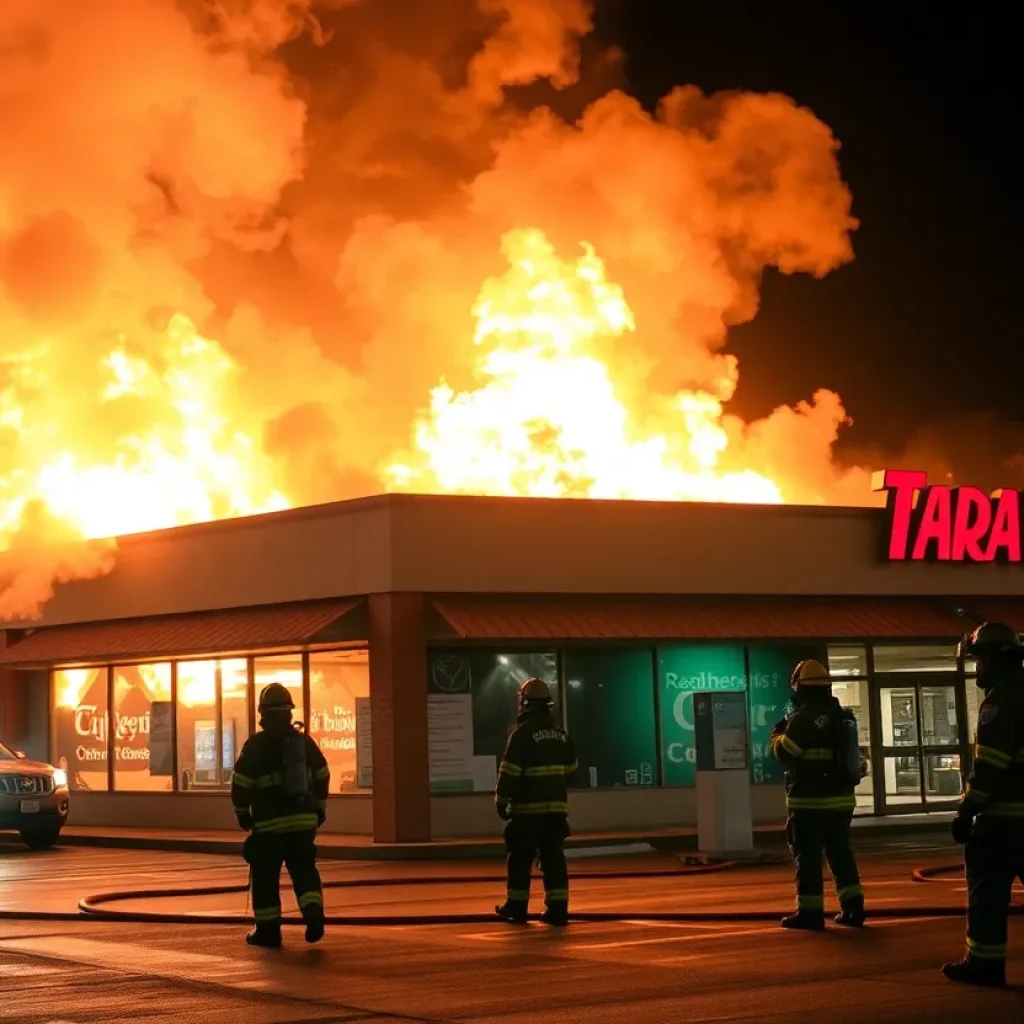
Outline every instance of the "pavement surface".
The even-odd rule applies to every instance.
[[[321,830],[318,841],[321,859],[364,860],[435,860],[504,858],[504,847],[500,823],[494,821],[494,835],[486,837],[435,840],[418,843],[376,843],[371,836],[337,833]],[[64,846],[98,846],[119,849],[163,850],[173,852],[239,854],[244,836],[238,831],[95,827],[70,825],[61,832]],[[628,844],[646,843],[661,851],[697,850],[698,830],[692,827],[574,833],[566,844],[568,849],[597,849]],[[941,812],[926,815],[914,814],[885,817],[855,816],[853,824],[855,834],[865,837],[912,836],[946,826],[952,819],[952,813]],[[754,826],[755,841],[761,844],[784,843],[784,821]],[[0,844],[17,839],[0,834]]]
[[[923,884],[909,880],[913,865],[957,862],[960,852],[938,833],[909,839],[874,837],[857,842],[869,904],[879,915],[862,933],[832,927],[820,936],[784,932],[771,922],[659,923],[641,920],[643,913],[674,911],[789,910],[794,899],[788,866],[745,867],[704,875],[643,877],[679,864],[660,854],[572,861],[574,910],[621,912],[628,920],[549,929],[537,923],[519,929],[501,923],[334,927],[319,946],[305,946],[299,929],[287,929],[285,950],[255,950],[244,945],[246,894],[117,903],[118,909],[239,915],[239,926],[0,920],[0,1020],[29,1024],[96,1024],[100,1022],[183,1022],[244,1024],[355,1022],[458,1022],[464,1024],[636,1024],[691,1021],[782,1023],[804,1018],[830,1024],[959,1024],[967,1013],[987,1016],[995,1024],[1024,1021],[1024,917],[1011,920],[1011,990],[996,993],[954,986],[937,969],[962,952],[963,918],[886,917],[886,909],[964,905],[962,874]],[[73,911],[83,896],[114,890],[245,884],[246,867],[226,856],[64,847],[40,854],[5,845],[0,848],[0,915],[4,911]],[[324,862],[325,880],[377,881],[423,879],[421,884],[326,889],[328,913],[374,915],[488,912],[503,895],[495,862],[372,863]],[[639,876],[611,879],[586,876],[609,870],[628,870]]]

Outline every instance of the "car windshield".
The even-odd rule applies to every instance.
[[[15,753],[0,742],[0,761],[10,760],[11,761],[17,760]]]

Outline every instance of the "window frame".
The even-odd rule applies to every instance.
[[[311,646],[193,654],[151,656],[113,660],[102,662],[82,662],[51,665],[47,671],[48,693],[47,745],[49,762],[54,764],[60,755],[56,714],[56,677],[59,672],[76,669],[94,670],[105,674],[104,688],[107,702],[106,757],[106,793],[161,798],[187,793],[202,796],[223,796],[226,791],[227,782],[201,791],[183,789],[178,745],[178,715],[179,665],[192,662],[246,660],[248,737],[256,733],[255,659],[298,654],[301,660],[303,707],[303,728],[308,732],[311,702],[310,655],[340,651],[369,650],[366,643],[345,642]],[[115,672],[117,668],[169,662],[171,667],[171,731],[173,786],[168,790],[115,789],[115,713],[113,705]],[[218,775],[223,774],[223,707],[221,678],[219,670],[215,676],[215,705]]]

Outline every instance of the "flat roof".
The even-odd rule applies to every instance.
[[[59,583],[39,622],[4,622],[7,627],[47,625],[358,596],[381,592],[465,594],[674,595],[1017,596],[1024,583],[1021,566],[885,563],[881,556],[884,517],[881,508],[388,494],[119,537],[113,570],[100,578]]]

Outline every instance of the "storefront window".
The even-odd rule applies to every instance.
[[[171,741],[171,663],[152,664],[113,667],[114,707],[114,787],[121,791],[171,791],[173,787],[173,763]]]
[[[845,677],[866,677],[868,673],[866,646],[861,644],[851,645],[840,645],[830,644],[827,648],[829,674],[834,678]]]
[[[555,703],[553,715],[556,722],[562,721],[557,688],[557,658],[555,652],[474,650],[437,650],[430,652],[428,683],[428,728],[431,786],[432,792],[489,792],[494,788],[498,762],[516,720],[518,688],[527,678],[538,677],[549,683]]]
[[[254,658],[254,678],[256,700],[264,688],[273,683],[279,683],[289,690],[295,705],[293,720],[298,723],[305,723],[305,712],[303,694],[302,656],[298,653],[283,655]]]
[[[658,649],[658,660],[663,780],[666,785],[693,786],[696,782],[696,758],[692,693],[700,691],[742,691],[747,689],[745,654],[743,646],[682,645]],[[793,666],[789,665],[782,670],[788,673]]]
[[[565,652],[566,706],[568,726],[576,748],[580,768],[569,783],[576,788],[636,787],[656,785],[657,753],[653,651],[648,648],[637,649],[569,650]]]
[[[955,651],[956,643],[945,643],[932,645],[916,644],[918,645],[877,644],[873,646],[874,673],[906,672],[911,673],[946,672],[955,673],[957,669]]]
[[[360,721],[369,711],[369,679],[368,652],[364,650],[343,650],[311,653],[309,657],[310,697],[310,735],[324,753],[331,771],[331,793],[347,792],[360,788],[371,788],[372,782],[368,722]]]
[[[244,658],[220,661],[221,685],[222,755],[223,778],[225,783],[230,783],[233,768],[243,745],[249,736],[248,661]]]
[[[246,698],[247,674],[247,660],[238,659],[193,661],[181,662],[177,664],[177,732],[178,766],[181,790],[203,790],[225,788],[230,782],[231,771],[241,746],[248,734],[248,719]]]
[[[103,791],[108,789],[107,758],[108,724],[108,669],[102,668],[56,669],[53,674],[54,758],[57,767],[67,772],[72,791]]]

